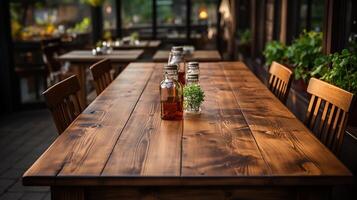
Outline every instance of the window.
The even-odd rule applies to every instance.
[[[216,0],[192,0],[191,7],[191,38],[199,38],[206,37],[209,39],[213,39],[216,34],[217,14],[217,5],[218,1]]]
[[[309,30],[318,31],[322,31],[323,24],[324,10],[324,1],[326,0],[303,0],[301,4],[300,11],[300,31],[301,33],[304,29]]]
[[[112,38],[116,28],[116,22],[117,18],[116,17],[115,0],[106,0],[103,5],[102,7],[103,11],[103,27],[104,33],[103,37],[106,38]]]
[[[57,36],[63,33],[80,33],[89,32],[91,27],[90,24],[90,9],[88,5],[84,4],[79,0],[68,0],[64,2],[58,0],[54,1],[48,1],[40,1],[36,3],[32,2],[20,1],[12,2],[11,5],[12,29],[13,38],[16,40],[30,40],[35,38],[39,38]]]
[[[186,0],[156,0],[157,12],[157,37],[162,38],[186,38]]]
[[[151,37],[152,35],[152,5],[153,1],[151,0],[122,0],[121,3],[122,3],[121,8],[122,8],[121,12],[122,22],[123,36],[127,36],[134,32],[138,32],[141,37]]]

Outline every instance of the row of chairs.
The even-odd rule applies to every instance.
[[[47,105],[52,114],[58,133],[61,134],[74,120],[84,109],[86,105],[81,105],[79,99],[80,84],[76,75],[73,75],[55,84],[43,92],[45,99]],[[91,66],[90,70],[92,74],[97,95],[99,95],[113,80],[111,69],[112,69],[110,60],[106,59],[98,62]]]
[[[311,96],[306,115],[305,123],[326,146],[332,151],[337,154],[339,151],[342,143],[350,109],[353,99],[353,94],[337,87],[315,78],[311,78],[308,86],[307,91]],[[80,105],[78,94],[80,87],[77,77],[74,75],[54,85],[43,93],[45,97],[48,106],[51,111],[59,134],[61,134],[84,109],[84,105]],[[268,87],[276,97],[280,99],[283,103],[286,103],[289,93],[292,80],[292,71],[288,68],[274,61],[269,69],[270,77]],[[105,59],[91,66],[90,70],[92,74],[97,95],[99,95],[113,80],[111,73],[111,64],[109,60]]]
[[[310,130],[314,132],[316,137],[332,151],[336,154],[338,154],[342,144],[348,119],[349,114],[353,100],[353,94],[335,86],[315,78],[311,78],[308,85],[307,91],[311,96],[307,110],[305,120],[305,124]],[[292,80],[292,71],[288,68],[276,62],[273,62],[269,70],[270,76],[268,86],[272,93],[285,104],[287,100],[289,93]]]

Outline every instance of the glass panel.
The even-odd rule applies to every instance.
[[[90,24],[90,7],[78,0],[69,0],[63,1],[57,0],[47,1],[32,2],[20,1],[12,2],[11,5],[12,29],[12,33],[15,40],[19,39],[24,40],[48,37],[58,36],[65,33],[82,33],[89,32],[91,27]]]
[[[115,36],[116,22],[116,17],[115,0],[106,0],[103,5],[102,7],[103,11],[103,29],[104,31],[103,36],[105,39],[109,39],[113,37],[114,34]]]
[[[210,39],[214,39],[215,33],[216,35],[217,13],[218,1],[216,0],[191,0],[191,38],[202,38],[202,37]]]
[[[151,37],[152,33],[152,0],[122,0],[122,20],[123,36],[127,36],[135,32],[139,33],[140,37]]]
[[[301,2],[300,13],[300,22],[299,20],[300,26],[300,32],[304,30],[304,29],[318,31],[322,31],[323,24],[324,10],[324,1],[326,0],[305,0]]]
[[[186,4],[186,0],[157,0],[157,33],[159,38],[186,38]]]
[[[347,31],[348,35],[348,44],[347,46],[352,52],[357,53],[357,12],[355,12],[357,8],[357,1],[353,0],[349,0],[348,5],[348,10],[349,26],[346,26],[350,29]]]
[[[57,43],[62,42],[62,50],[68,50],[72,48],[84,47],[86,43],[89,44],[91,27],[90,16],[90,7],[79,0],[44,0],[40,1],[11,1],[10,5],[12,36],[14,41],[15,71],[20,82],[21,103],[31,103],[41,101],[42,97],[41,93],[48,87],[47,82],[47,68],[43,61],[41,45],[42,42],[51,43]],[[82,37],[77,37],[80,33]]]

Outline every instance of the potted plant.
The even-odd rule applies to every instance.
[[[352,93],[357,94],[357,55],[346,49],[345,49],[340,53],[336,53],[322,57],[324,58],[317,61],[321,62],[316,64],[315,70],[310,74],[313,76],[320,76],[320,79],[330,83],[348,91]]]
[[[308,32],[304,31],[287,49],[286,54],[287,58],[294,68],[295,88],[300,91],[306,91],[307,87],[307,83],[311,76],[311,72],[315,66],[315,60],[323,56],[322,49],[322,33],[313,31]]]
[[[274,60],[275,61],[284,64],[288,64],[287,55],[287,48],[280,42],[276,41],[272,41],[268,43],[267,44],[263,52],[263,54],[265,57],[265,64],[266,66],[270,66]]]
[[[200,86],[201,85],[195,84],[185,85],[183,92],[184,96],[184,107],[186,112],[188,113],[199,114],[201,109],[200,108],[202,103],[203,103],[205,96],[203,91]]]

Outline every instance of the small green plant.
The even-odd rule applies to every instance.
[[[357,92],[357,55],[346,49],[345,49],[340,53],[336,53],[326,56],[322,62],[317,66],[312,75],[316,75],[321,76],[321,79],[346,90],[356,94]]]
[[[263,56],[264,55],[266,60],[265,64],[269,66],[270,65],[271,65],[273,61],[281,62],[285,62],[286,58],[286,54],[287,48],[281,43],[277,41],[272,41],[268,43],[267,44],[263,52]]]
[[[322,33],[313,31],[308,32],[304,31],[287,49],[287,58],[290,63],[294,65],[294,74],[296,80],[302,79],[306,82],[310,77],[311,72],[315,65],[315,59],[323,56],[322,49]]]
[[[134,42],[134,41],[139,40],[139,33],[138,32],[134,32],[130,34],[130,40]]]
[[[199,109],[204,100],[205,96],[204,92],[199,85],[195,84],[191,84],[184,87],[183,93],[184,95],[184,106],[186,110],[197,111],[199,111]]]

